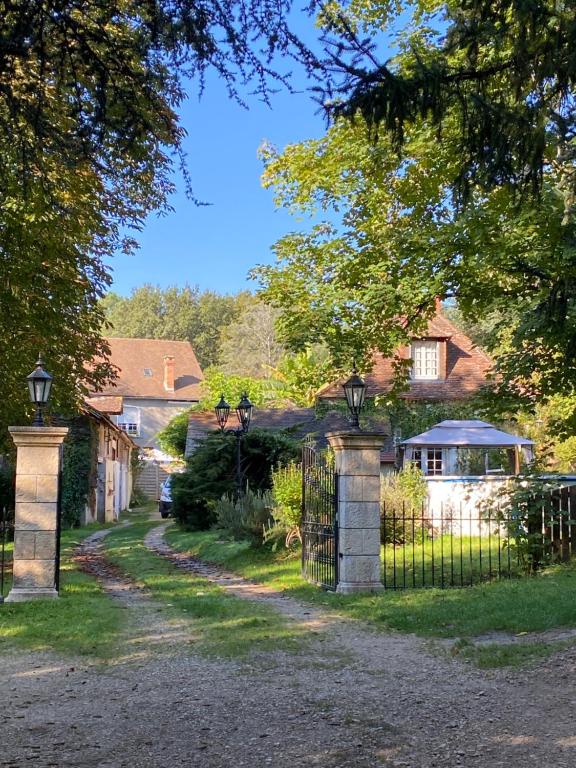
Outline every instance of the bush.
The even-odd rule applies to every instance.
[[[188,426],[190,413],[190,409],[173,417],[165,427],[158,433],[157,438],[161,450],[173,457],[183,458],[185,453]]]
[[[265,527],[270,524],[273,504],[272,494],[268,491],[253,491],[247,489],[242,499],[237,499],[228,494],[224,494],[215,506],[216,520],[216,527],[227,530],[236,539],[250,538],[256,543],[262,543]]]
[[[421,469],[409,464],[397,473],[384,478],[381,487],[381,533],[383,543],[403,544],[411,541],[420,534],[422,527],[422,507],[427,497],[427,486]]]
[[[275,523],[287,533],[292,529],[300,526],[302,510],[302,467],[300,463],[292,462],[286,466],[279,467],[272,472],[272,491],[274,502],[273,516]]]
[[[223,494],[233,495],[236,485],[236,439],[234,435],[215,432],[206,436],[188,460],[186,471],[175,478],[173,486],[173,509],[175,518],[185,527],[208,528],[215,520],[214,506]],[[279,463],[287,463],[296,458],[299,453],[298,444],[283,434],[255,429],[243,437],[241,450],[243,478],[248,487],[254,491],[270,489],[272,468]]]

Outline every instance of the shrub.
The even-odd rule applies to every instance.
[[[236,539],[242,539],[247,538],[251,539],[256,543],[262,543],[265,527],[270,523],[273,504],[273,499],[270,491],[253,491],[248,488],[242,499],[235,499],[231,494],[224,494],[215,506],[216,526],[226,530]]]
[[[272,491],[274,502],[273,516],[275,523],[283,528],[287,534],[292,529],[300,526],[302,510],[302,467],[300,463],[292,462],[288,465],[275,469],[272,473]]]
[[[173,515],[186,527],[209,527],[215,521],[214,504],[225,494],[232,494],[235,490],[236,466],[236,438],[231,434],[213,432],[206,436],[188,460],[186,472],[178,475],[173,484]],[[248,487],[253,491],[270,489],[272,468],[279,463],[286,463],[296,458],[299,452],[297,443],[281,433],[274,433],[263,430],[254,429],[243,438],[241,451],[243,477]]]
[[[421,514],[422,506],[427,497],[427,486],[421,469],[409,464],[397,473],[384,478],[381,485],[381,531],[383,543],[403,544],[411,541],[422,531],[422,518]]]
[[[159,444],[162,451],[174,457],[183,458],[185,453],[188,426],[190,413],[190,409],[187,410],[174,416],[164,428],[158,433],[157,438]]]

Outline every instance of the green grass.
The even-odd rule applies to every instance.
[[[516,577],[521,575],[521,568],[518,563],[516,555],[511,549],[502,547],[502,539],[496,536],[456,536],[447,535],[415,541],[402,546],[388,544],[382,547],[383,583],[388,586],[409,589],[436,586],[467,586],[498,577],[498,572]]]
[[[244,656],[254,650],[262,651],[283,650],[293,653],[302,647],[305,631],[272,609],[253,601],[244,600],[230,595],[216,585],[191,573],[182,571],[144,547],[143,540],[148,530],[159,523],[137,521],[131,527],[115,529],[105,540],[104,544],[107,557],[133,579],[147,588],[153,598],[164,605],[168,615],[187,620],[189,628],[189,638],[196,650],[205,654],[227,657]]]
[[[71,552],[77,543],[94,531],[96,527],[87,527],[82,529],[63,531],[62,539],[60,599],[54,600],[42,600],[20,603],[0,603],[0,651],[12,648],[22,648],[37,651],[53,651],[59,653],[103,658],[111,655],[123,624],[123,614],[93,578],[79,571],[71,559]],[[5,592],[9,591],[10,583],[6,583]]]
[[[469,638],[495,631],[514,633],[543,631],[556,628],[576,627],[576,566],[554,566],[532,577],[488,583],[461,589],[415,589],[399,591],[388,590],[379,594],[340,595],[323,591],[302,581],[298,556],[250,548],[246,542],[225,541],[219,532],[188,533],[175,527],[167,532],[167,540],[178,549],[190,552],[206,560],[219,563],[247,578],[255,580],[302,600],[328,607],[351,617],[369,622],[379,628],[417,634],[422,637]],[[498,656],[530,655],[523,645],[513,645]],[[487,657],[490,652],[482,650],[482,656]],[[555,649],[549,646],[548,653]]]

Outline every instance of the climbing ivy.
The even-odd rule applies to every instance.
[[[63,528],[74,528],[80,525],[82,513],[96,484],[96,476],[98,437],[97,426],[91,423],[87,417],[80,417],[68,423],[70,431],[64,443],[63,452],[61,494],[61,519]]]

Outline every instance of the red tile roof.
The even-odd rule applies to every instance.
[[[108,338],[111,351],[110,362],[119,368],[119,375],[115,386],[106,388],[102,392],[94,393],[98,396],[107,395],[137,398],[148,398],[178,401],[197,402],[200,398],[199,384],[203,377],[202,372],[190,342],[157,339],[119,338]],[[174,391],[166,390],[164,386],[164,357],[174,357]]]
[[[87,398],[85,401],[88,406],[100,412],[108,415],[112,414],[117,415],[121,414],[123,410],[123,398],[120,396],[96,396]]]
[[[486,377],[492,366],[490,358],[483,352],[462,332],[458,329],[445,317],[439,313],[429,321],[427,333],[417,338],[444,339],[447,346],[446,379],[410,381],[403,398],[412,400],[456,400],[463,399],[477,392],[486,382]],[[372,371],[364,376],[367,386],[367,396],[371,397],[388,392],[392,386],[394,372],[391,359],[375,352]],[[342,387],[343,379],[319,391],[319,399],[331,399],[344,397]],[[408,357],[409,353],[408,348],[403,348],[397,351],[401,357]]]

